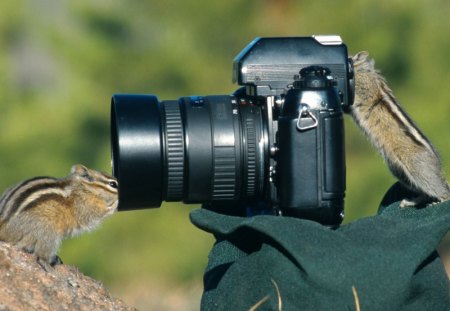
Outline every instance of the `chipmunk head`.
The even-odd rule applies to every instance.
[[[69,175],[74,183],[76,183],[80,190],[85,196],[85,202],[89,205],[94,206],[100,209],[98,212],[107,215],[111,214],[117,210],[118,202],[118,182],[114,177],[98,171],[90,169],[80,164],[76,164],[71,169],[71,174]]]

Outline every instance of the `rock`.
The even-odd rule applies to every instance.
[[[47,272],[38,264],[35,256],[24,252],[4,242],[0,242],[0,295],[0,310],[115,310],[138,310],[127,305],[122,301],[111,296],[106,288],[99,282],[82,274],[77,268],[66,265],[58,265],[54,267],[54,271]]]

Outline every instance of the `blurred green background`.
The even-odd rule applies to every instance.
[[[109,130],[110,98],[113,93],[155,93],[162,99],[175,99],[182,95],[225,94],[233,92],[237,87],[231,83],[232,59],[256,36],[279,36],[321,34],[340,34],[351,52],[369,50],[405,108],[439,150],[446,168],[450,167],[449,123],[450,107],[450,35],[450,2],[446,0],[359,0],[345,1],[327,0],[307,1],[293,0],[201,1],[195,0],[173,1],[86,1],[17,0],[0,2],[0,190],[20,180],[37,175],[65,176],[73,163],[82,163],[93,168],[110,172]],[[105,283],[114,295],[143,310],[197,310],[202,287],[201,279],[213,238],[190,225],[188,214],[191,209],[199,207],[167,204],[160,209],[119,213],[110,218],[95,232],[65,242],[59,254],[65,263],[79,267],[81,271]],[[346,125],[347,174],[346,222],[375,213],[378,204],[384,193],[394,181],[383,162],[347,116]]]

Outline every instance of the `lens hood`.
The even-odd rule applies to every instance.
[[[148,95],[141,95],[117,94],[112,96],[111,111],[111,134],[113,175],[119,179],[119,210],[124,210],[157,207],[161,206],[163,189],[163,167],[162,150],[160,105],[156,96]]]

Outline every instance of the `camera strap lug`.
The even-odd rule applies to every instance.
[[[297,120],[297,129],[301,131],[303,131],[315,128],[318,124],[318,120],[310,110],[309,106],[306,104],[301,104],[300,107],[299,112],[299,116]]]

